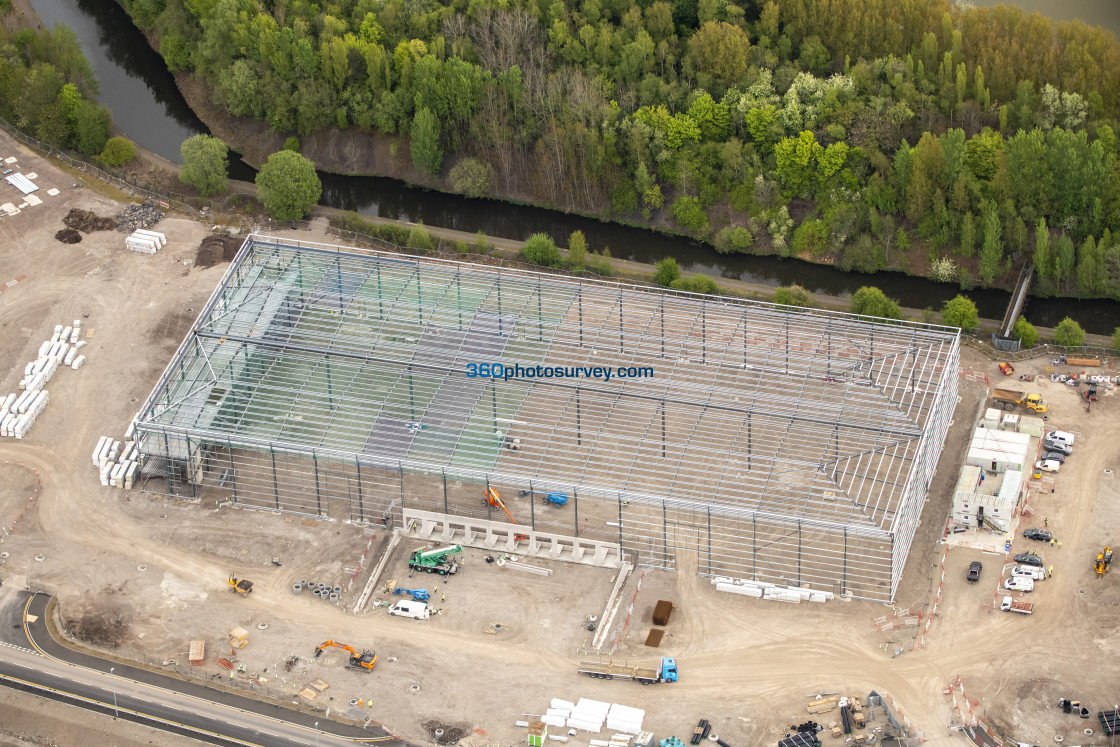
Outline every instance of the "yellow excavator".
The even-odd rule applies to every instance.
[[[230,573],[227,585],[230,592],[235,592],[245,597],[252,592],[253,581],[238,579],[234,573]]]
[[[336,642],[332,640],[328,640],[319,645],[315,651],[315,657],[318,658],[326,648],[332,647],[341,648],[349,653],[348,667],[369,673],[373,670],[377,660],[375,652],[367,650],[365,650],[360,653],[352,647],[348,645]]]
[[[1096,558],[1094,565],[1095,570],[1098,575],[1103,576],[1110,570],[1112,559],[1112,550],[1110,546],[1106,546],[1103,550]]]

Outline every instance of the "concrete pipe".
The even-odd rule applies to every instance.
[[[341,595],[342,591],[342,587],[339,585],[335,585],[333,588],[333,593]]]
[[[320,592],[317,588],[312,590],[312,594],[317,598],[320,596]]]
[[[339,599],[339,595],[335,593],[332,592],[329,596],[329,600],[333,603],[337,603]]]
[[[302,589],[303,588],[307,588],[309,584],[309,582],[305,579],[301,579],[299,583]]]
[[[444,734],[444,729],[440,728],[434,729],[434,736],[437,741],[443,738]]]
[[[302,593],[303,589],[304,588],[302,584],[295,584],[292,589],[293,593],[297,595]]]
[[[350,699],[349,703],[351,707],[352,706],[357,706],[358,704],[358,699]]]

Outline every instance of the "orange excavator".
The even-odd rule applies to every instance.
[[[332,640],[328,640],[319,645],[315,651],[315,657],[318,658],[326,648],[331,647],[341,648],[350,654],[347,667],[367,672],[372,672],[377,660],[375,652],[367,650],[360,653],[352,647],[348,645],[336,642]]]
[[[507,516],[512,524],[519,524],[512,516],[504,504],[497,490],[492,487],[488,487],[485,492],[484,505],[495,506],[500,508]],[[520,534],[515,534],[515,541],[520,542],[528,539],[528,535]]]

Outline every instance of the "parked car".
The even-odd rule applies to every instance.
[[[1042,568],[1044,564],[1042,558],[1038,555],[1032,552],[1033,553],[1026,553],[1016,554],[1014,557],[1015,562],[1020,564]]]
[[[1039,470],[1045,472],[1058,472],[1062,464],[1054,460],[1043,459],[1036,462],[1035,465],[1036,470]]]
[[[1042,459],[1049,460],[1053,460],[1063,464],[1067,456],[1064,452],[1054,451],[1047,451],[1042,455]]]
[[[1053,441],[1046,439],[1043,443],[1043,448],[1047,451],[1055,451],[1070,455],[1072,452],[1072,446],[1061,442]]]
[[[1047,433],[1044,439],[1051,441],[1064,443],[1071,447],[1074,445],[1075,437],[1073,433],[1056,430]]]
[[[1033,591],[1034,583],[1033,579],[1022,577],[1013,577],[1005,580],[1004,585],[1004,589],[1011,591],[1029,592]]]
[[[970,563],[967,575],[967,582],[974,583],[979,580],[982,569],[982,563],[979,561],[974,561]]]
[[[1030,528],[1032,529],[1025,529],[1023,535],[1025,538],[1035,540],[1047,542],[1051,540],[1052,534],[1047,530]]]
[[[1013,577],[1019,577],[1028,578],[1034,580],[1043,580],[1045,576],[1045,571],[1041,568],[1029,566],[1016,566],[1012,568],[1011,573]]]

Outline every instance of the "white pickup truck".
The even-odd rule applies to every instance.
[[[1014,600],[1009,596],[1004,596],[1000,608],[1003,611],[1016,612],[1022,614],[1033,614],[1033,604]]]

